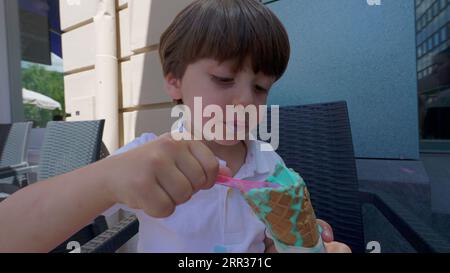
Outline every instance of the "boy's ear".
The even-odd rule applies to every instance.
[[[165,77],[165,88],[168,95],[174,100],[180,100],[182,99],[181,86],[181,79],[176,78],[172,73],[170,73],[166,76]]]

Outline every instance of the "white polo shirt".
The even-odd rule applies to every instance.
[[[257,217],[246,202],[239,191],[220,185],[215,185],[211,189],[198,192],[187,202],[176,207],[175,212],[167,218],[160,219],[149,216],[141,210],[135,210],[119,204],[112,207],[103,214],[108,217],[121,208],[127,211],[135,213],[139,221],[139,228],[137,252],[186,252],[191,253],[196,252],[207,253],[211,252],[230,253],[250,252],[255,253],[264,252],[265,226]],[[248,141],[247,155],[245,162],[234,177],[240,179],[262,181],[272,174],[277,163],[284,163],[275,151],[261,151],[259,146],[264,142],[256,141]],[[123,153],[155,139],[156,135],[149,133],[145,133],[130,143],[118,150],[114,154]],[[220,165],[227,165],[224,161],[218,158]]]

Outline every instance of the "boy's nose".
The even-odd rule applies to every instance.
[[[253,95],[251,91],[252,90],[244,89],[238,89],[236,93],[232,102],[234,106],[235,105],[241,105],[245,107],[245,106],[253,104]]]

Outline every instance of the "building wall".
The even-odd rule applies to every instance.
[[[8,62],[2,62],[0,65],[0,123],[11,123],[10,99],[9,82],[9,75]],[[7,42],[7,29],[5,13],[6,13],[5,2],[2,0],[0,3],[0,58],[6,61],[7,57],[7,51],[8,47]]]
[[[419,80],[431,75],[433,62],[433,57],[439,52],[446,49],[450,46],[450,39],[448,38],[450,35],[450,0],[422,0],[417,2],[416,11],[417,43],[417,50],[418,66],[417,68]],[[433,89],[433,83],[429,84],[423,84],[420,89]]]
[[[21,58],[20,45],[20,40],[18,3],[15,1],[0,0],[0,85],[0,123],[8,123],[24,121],[24,113],[22,101],[21,74],[20,62]]]
[[[172,123],[170,118],[171,100],[165,93],[163,89],[163,76],[157,50],[160,36],[180,10],[189,4],[193,0],[179,0],[175,1],[159,0],[118,0],[116,11],[118,41],[119,79],[120,145],[127,143],[144,132],[162,133],[168,131]],[[88,120],[95,119],[95,96],[96,90],[95,53],[95,26],[92,18],[96,15],[99,0],[76,0],[70,1],[60,0],[61,16],[61,27],[64,32],[62,39],[63,46],[65,95],[67,112],[71,114],[71,120]]]
[[[416,65],[414,1],[402,0],[381,0],[381,6],[369,6],[366,0],[348,0],[344,1],[328,0],[315,1],[305,0],[280,0],[269,5],[285,25],[289,33],[292,45],[292,52],[290,64],[286,74],[275,87],[270,98],[270,103],[285,105],[304,104],[343,100],[348,101],[356,157],[367,158],[419,159],[418,128],[418,114]]]
[[[450,107],[450,60],[448,51],[450,46],[450,0],[416,0],[417,56],[418,87],[419,101],[421,150],[450,150],[450,132],[448,124],[450,123],[450,116],[444,114]]]

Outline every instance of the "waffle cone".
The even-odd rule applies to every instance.
[[[296,244],[298,239],[298,235],[300,235],[302,243],[301,247],[311,248],[317,245],[320,236],[314,211],[310,199],[309,193],[305,185],[302,192],[300,187],[296,188],[296,193],[294,198],[290,195],[286,193],[273,190],[269,192],[268,206],[272,209],[267,215],[265,220],[270,224],[272,233],[278,240],[287,245],[292,246]],[[257,215],[260,209],[250,200],[248,202]],[[303,194],[301,197],[301,191]]]

